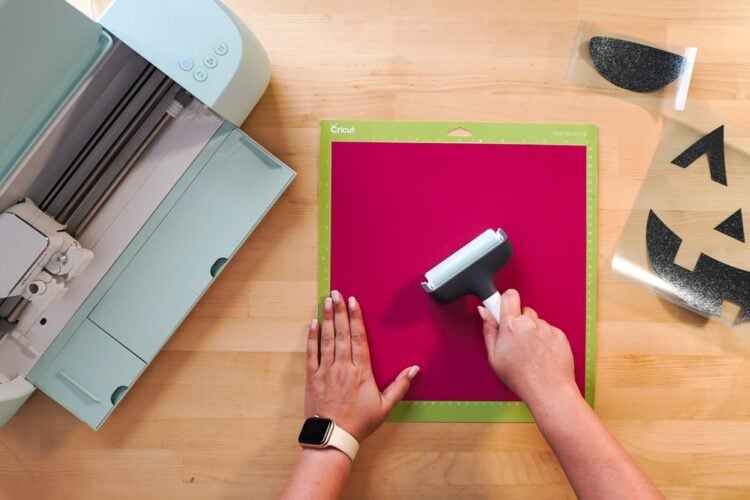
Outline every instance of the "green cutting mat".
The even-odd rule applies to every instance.
[[[319,304],[330,292],[331,166],[331,142],[358,142],[463,143],[562,145],[582,145],[587,147],[587,245],[586,260],[587,283],[585,397],[590,406],[594,406],[596,354],[597,280],[597,210],[598,205],[597,128],[593,125],[557,124],[514,124],[492,123],[323,120],[321,124],[319,164],[319,249],[318,288]],[[410,401],[399,403],[390,416],[390,421],[429,422],[533,422],[533,418],[527,406],[521,402]]]

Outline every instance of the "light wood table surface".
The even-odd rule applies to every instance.
[[[669,498],[750,497],[750,351],[724,339],[735,334],[713,324],[705,325],[646,291],[612,276],[610,261],[623,226],[657,146],[662,124],[657,115],[633,103],[565,85],[565,74],[580,19],[648,40],[700,47],[689,98],[738,124],[750,123],[750,1],[645,0],[507,1],[386,0],[227,0],[227,4],[251,27],[268,51],[273,67],[273,81],[243,129],[300,174],[297,179],[100,431],[95,433],[39,391],[0,433],[0,497],[5,498],[275,498],[298,457],[296,437],[302,417],[304,325],[315,315],[317,207],[316,182],[319,120],[324,118],[594,123],[599,126],[600,156],[598,376],[596,412]],[[347,490],[347,498],[556,498],[573,496],[559,465],[533,424],[386,424],[364,444]]]

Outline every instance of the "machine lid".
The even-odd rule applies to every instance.
[[[0,0],[0,187],[8,177],[21,157],[44,129],[60,107],[74,91],[83,78],[93,67],[111,43],[111,39],[100,26],[79,12],[64,0]]]

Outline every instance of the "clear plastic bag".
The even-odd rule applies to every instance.
[[[688,94],[697,53],[697,47],[670,46],[665,43],[638,39],[589,22],[581,22],[572,51],[566,78],[568,84],[627,99],[647,108],[682,110],[686,108]]]

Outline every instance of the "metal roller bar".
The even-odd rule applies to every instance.
[[[39,193],[34,193],[37,197],[33,198],[41,209],[51,214],[57,210],[52,204],[58,194],[80,169],[83,162],[92,155],[98,144],[102,150],[106,150],[102,140],[107,131],[111,130],[112,126],[135,94],[152,73],[152,69],[146,66],[141,71],[137,77],[129,86],[124,89],[124,93],[117,96],[117,100],[114,105],[104,116],[100,118],[100,122],[96,128],[88,134],[82,134],[68,133],[64,139],[73,143],[69,148],[75,150],[75,155],[67,164],[59,165],[49,165],[53,170],[50,175],[51,181],[48,185],[46,191]],[[32,191],[39,191],[39,189],[34,190],[32,185]]]
[[[130,126],[142,112],[144,107],[150,102],[153,95],[161,89],[166,79],[162,74],[151,67],[146,70],[144,79],[138,81],[137,86],[126,95],[122,104],[115,109],[113,113],[103,125],[84,147],[74,163],[67,169],[64,175],[49,194],[45,198],[40,208],[53,217],[57,219],[75,197],[87,180],[101,163],[117,147]]]
[[[130,48],[119,42],[115,42],[112,48],[82,87],[73,97],[70,103],[61,109],[58,119],[45,134],[45,145],[22,161],[22,168],[37,172],[34,180],[24,193],[41,208],[43,200],[76,161],[87,144],[94,144],[98,131],[108,128],[106,124],[119,114],[118,108],[124,106],[127,101],[123,98],[135,87],[138,80],[144,78],[144,73],[149,67],[149,63],[133,52]]]
[[[141,145],[148,142],[157,125],[166,114],[166,109],[173,100],[178,88],[170,79],[164,79],[149,98],[134,116],[111,147],[79,186],[56,216],[57,221],[67,225],[70,233],[76,233],[77,222],[84,218],[86,212],[96,205],[96,201],[117,178],[122,178],[119,174],[130,162],[134,155],[141,149]],[[78,216],[73,218],[74,212]]]
[[[126,176],[160,131],[172,118],[169,114],[165,114],[161,118],[146,140],[138,148],[134,155],[128,159],[127,163],[118,173],[116,178],[107,186],[99,197],[95,198],[93,206],[87,211],[79,209],[82,212],[79,219],[79,214],[73,214],[74,219],[69,223],[76,228],[75,235],[82,233],[119,184]]]

